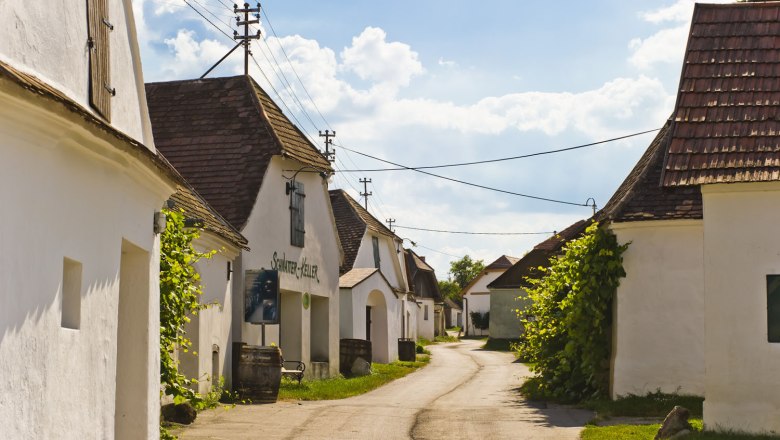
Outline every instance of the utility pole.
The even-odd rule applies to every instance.
[[[319,131],[319,137],[325,137],[325,150],[324,154],[326,159],[331,162],[334,162],[335,158],[335,149],[331,150],[332,142],[331,138],[336,136],[335,130],[332,132],[326,129],[325,132]]]
[[[394,233],[395,232],[393,228],[393,223],[397,222],[396,221],[396,219],[390,218],[388,219],[386,219],[386,223],[388,223],[390,231]]]
[[[231,49],[218,61],[201,76],[200,79],[204,78],[239,47],[244,45],[244,74],[248,76],[248,61],[251,54],[250,46],[251,40],[260,38],[260,30],[254,35],[249,35],[249,25],[259,23],[260,4],[258,2],[256,8],[249,8],[249,3],[244,3],[244,9],[239,9],[234,3],[234,13],[239,14],[244,13],[244,19],[242,22],[240,17],[236,17],[237,26],[244,25],[244,35],[240,36],[234,30],[234,39],[239,42]],[[255,12],[257,20],[249,20],[249,13]]]
[[[236,22],[237,26],[244,26],[244,34],[239,36],[237,31],[234,31],[234,40],[237,40],[244,45],[244,75],[248,75],[248,69],[249,57],[251,53],[250,48],[251,40],[255,40],[260,38],[260,33],[259,29],[255,35],[249,35],[249,24],[259,24],[260,5],[258,2],[256,8],[249,8],[249,3],[244,3],[243,9],[239,9],[237,5],[234,4],[234,13],[239,14],[244,13],[243,22],[240,17],[236,17]],[[256,17],[256,20],[249,20],[249,13],[254,13]]]
[[[367,178],[363,178],[358,181],[364,185],[364,192],[359,194],[364,197],[364,199],[365,209],[368,210],[368,197],[372,195],[372,192],[369,192],[367,188],[367,184],[372,182],[372,180]]]

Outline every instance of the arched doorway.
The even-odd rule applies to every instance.
[[[390,360],[388,334],[388,317],[387,304],[385,299],[383,293],[378,290],[374,290],[369,293],[366,303],[366,332],[367,338],[372,342],[372,355],[374,362],[383,363],[388,363]]]

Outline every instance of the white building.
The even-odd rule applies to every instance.
[[[0,24],[3,31],[0,47],[0,198],[5,210],[0,219],[0,242],[5,250],[0,257],[0,422],[3,438],[147,439],[159,436],[159,236],[155,231],[155,216],[181,180],[169,166],[157,156],[147,114],[141,67],[130,0],[90,1],[82,2],[5,2],[0,10]]]
[[[196,315],[190,317],[191,321],[186,326],[186,333],[193,345],[188,352],[178,352],[178,358],[180,362],[179,371],[189,378],[198,379],[196,390],[202,394],[209,392],[213,386],[218,386],[220,377],[224,377],[226,387],[232,383],[232,341],[231,334],[233,307],[232,295],[234,275],[233,265],[241,250],[248,250],[246,239],[225,220],[196,193],[192,189],[185,186],[179,186],[171,199],[175,204],[174,209],[182,209],[188,221],[203,226],[199,238],[194,241],[193,246],[200,252],[217,252],[209,258],[203,258],[194,265],[199,274],[202,293],[199,301],[208,306]]]
[[[780,361],[780,227],[777,222],[780,200],[780,122],[776,117],[780,84],[780,74],[775,67],[780,54],[780,28],[776,25],[780,10],[778,2],[722,4],[718,5],[696,4],[675,109],[671,119],[605,210],[620,241],[632,241],[623,259],[627,274],[617,293],[615,334],[613,352],[613,396],[625,391],[659,387],[704,395],[704,429],[757,432],[780,432],[780,378],[774,373]]]
[[[471,314],[474,312],[480,313],[484,315],[490,312],[490,292],[487,286],[495,280],[515,263],[520,259],[503,255],[491,263],[462,290],[461,295],[464,301],[463,311],[465,324],[464,331],[466,335],[476,336],[483,335],[488,336],[490,333],[489,329],[483,330],[475,328],[472,322]]]
[[[409,284],[409,290],[419,306],[417,318],[417,331],[418,337],[433,340],[435,336],[443,335],[445,331],[445,320],[443,303],[434,269],[426,263],[425,257],[417,255],[412,249],[405,249],[404,254],[406,271]]]
[[[408,292],[401,240],[353,199],[344,190],[331,190],[330,195],[344,257],[340,280],[340,338],[371,340],[373,361],[381,363],[393,362],[398,359],[398,338],[412,337],[410,325],[416,328],[420,313],[413,296]]]
[[[327,190],[327,180],[332,172],[329,162],[284,115],[266,93],[248,76],[146,84],[150,111],[158,147],[207,202],[248,240],[249,250],[242,250],[234,263],[232,335],[233,342],[254,345],[279,344],[285,360],[298,360],[307,363],[306,374],[310,377],[325,377],[338,373],[338,325],[339,321],[338,276],[341,254]],[[256,325],[245,321],[246,276],[265,270],[278,270],[281,301],[273,307],[279,315],[280,325]]]

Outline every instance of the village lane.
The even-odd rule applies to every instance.
[[[462,342],[430,346],[433,355],[431,364],[424,369],[364,395],[338,401],[296,402],[282,402],[270,405],[238,406],[229,410],[215,410],[201,414],[195,424],[183,433],[182,440],[213,439],[434,439],[455,437],[465,439],[577,439],[584,423],[592,416],[589,412],[565,407],[536,405],[523,400],[516,391],[528,371],[524,365],[514,362],[512,354],[480,350],[481,341],[466,340]]]

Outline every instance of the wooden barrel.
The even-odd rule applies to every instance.
[[[234,371],[233,388],[242,398],[249,399],[253,403],[273,403],[277,401],[278,394],[281,378],[282,359],[281,350],[277,347],[269,347],[253,346],[237,342],[234,346],[234,363],[233,367]]]
[[[340,371],[343,376],[351,376],[351,369],[353,364],[358,357],[362,358],[370,364],[372,361],[372,348],[371,341],[359,339],[340,339]]]
[[[414,339],[402,338],[398,338],[398,352],[400,361],[416,361],[416,343]]]

